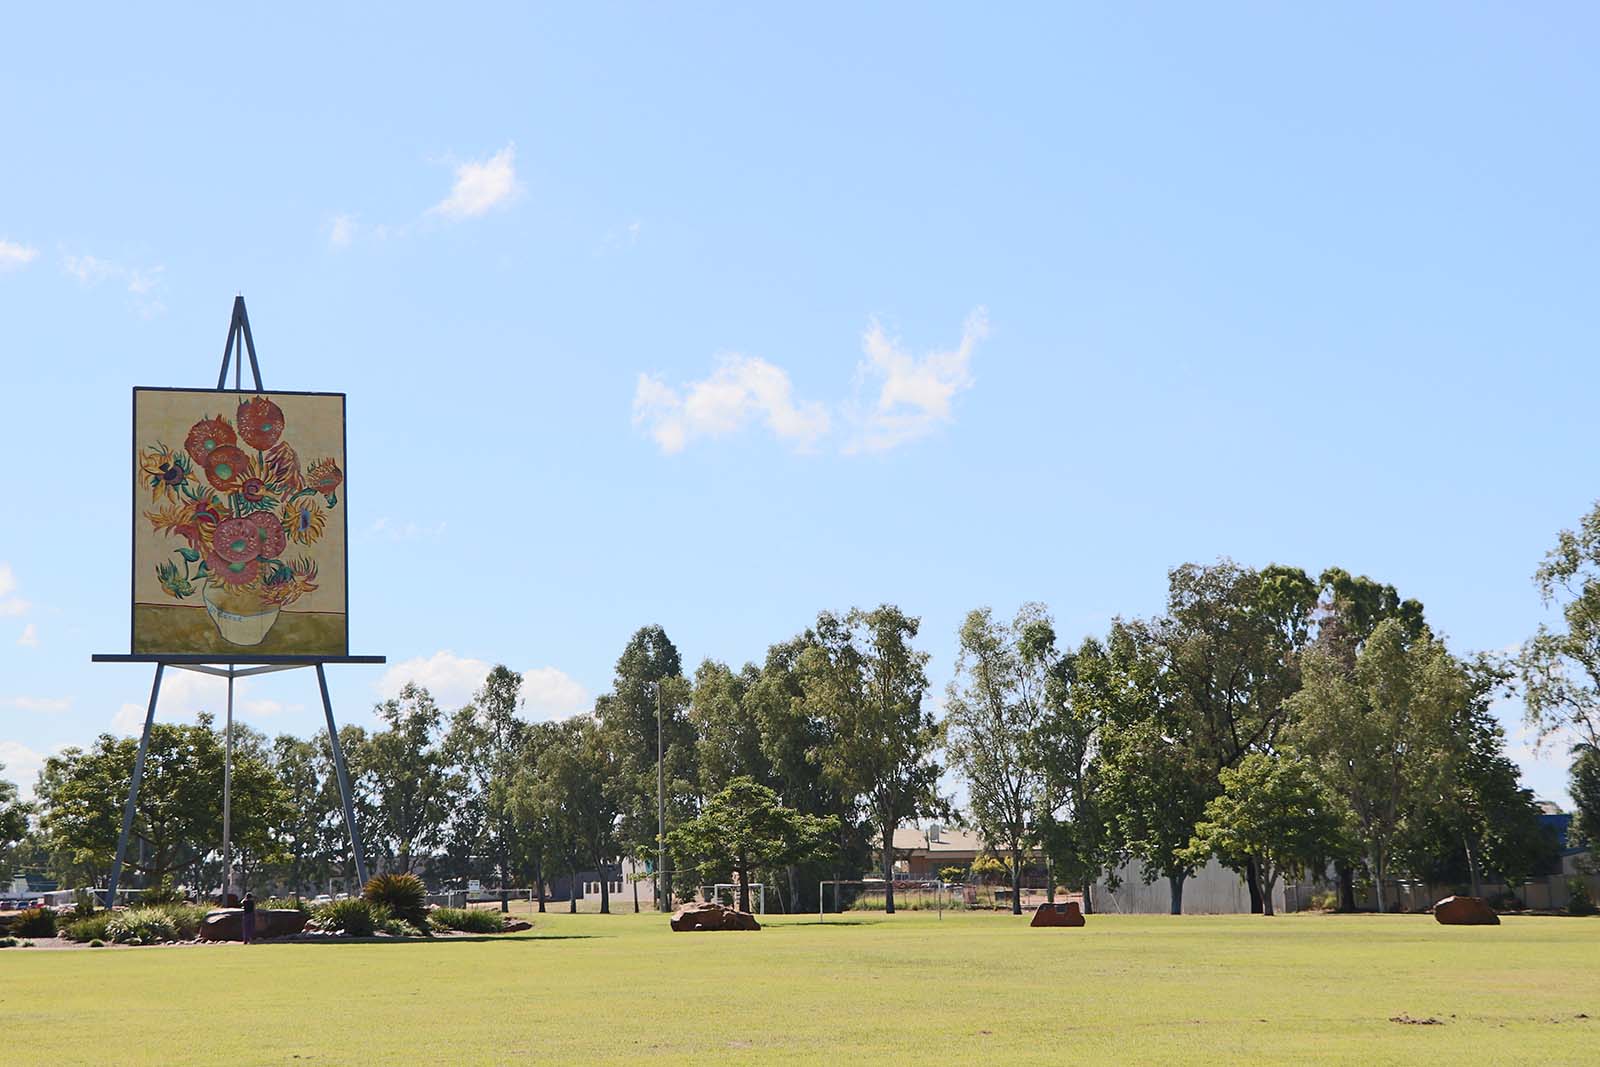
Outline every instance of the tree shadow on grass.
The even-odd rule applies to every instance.
[[[542,934],[516,933],[455,936],[430,938],[424,937],[379,937],[357,938],[342,937],[316,938],[283,938],[261,939],[253,943],[261,945],[309,945],[332,946],[369,945],[439,945],[496,942],[531,942],[579,939],[592,939],[602,935],[563,933],[548,933]]]

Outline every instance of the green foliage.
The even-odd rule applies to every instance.
[[[985,884],[1002,879],[1007,875],[1007,865],[997,857],[991,854],[981,854],[974,859],[969,869],[970,875],[980,883]]]
[[[312,914],[312,908],[307,902],[297,896],[288,898],[276,897],[263,902],[260,906],[270,910],[293,910],[308,916]]]
[[[364,753],[366,776],[374,792],[375,842],[395,867],[404,872],[442,846],[459,782],[458,770],[447,762],[441,736],[442,713],[427,690],[408,682],[397,699],[388,700],[375,709],[387,728],[371,736]]]
[[[80,942],[98,940],[110,940],[109,925],[111,921],[118,913],[110,911],[101,911],[92,915],[75,919],[67,923],[61,933],[69,940]]]
[[[1587,916],[1596,914],[1598,909],[1585,880],[1580,877],[1569,877],[1566,882],[1569,896],[1567,908],[1567,914],[1575,916]]]
[[[968,873],[966,868],[951,865],[941,868],[939,874],[941,881],[948,883],[958,883],[966,881]]]
[[[1186,855],[1196,867],[1214,855],[1235,866],[1253,859],[1260,873],[1265,913],[1272,914],[1271,893],[1278,878],[1315,866],[1345,847],[1340,819],[1315,779],[1309,762],[1292,754],[1249,753],[1235,768],[1225,768],[1219,777],[1224,791],[1208,803]]]
[[[169,874],[162,877],[157,885],[142,892],[138,897],[140,906],[154,906],[182,902],[184,898],[182,893],[176,889],[173,877]]]
[[[486,909],[460,908],[447,908],[434,908],[429,914],[429,920],[434,929],[446,931],[458,931],[474,933],[499,933],[504,930],[505,920],[500,912]]]
[[[1337,890],[1316,890],[1311,896],[1308,903],[1308,909],[1313,911],[1332,912],[1337,911],[1339,902]]]
[[[10,856],[14,847],[23,840],[28,831],[28,817],[32,809],[20,801],[17,785],[0,777],[0,881],[10,877]],[[0,770],[4,770],[4,764],[0,764]]]
[[[95,914],[98,909],[99,904],[94,894],[83,888],[74,889],[73,918],[78,919],[86,918]]]
[[[1546,604],[1560,606],[1564,628],[1542,626],[1525,645],[1519,660],[1528,719],[1545,737],[1560,731],[1571,731],[1582,744],[1600,748],[1600,503],[1596,504],[1575,530],[1562,530],[1555,545],[1535,572],[1535,582]]]
[[[104,947],[106,943],[103,939],[96,938],[89,941],[88,947],[93,948],[99,948]]]
[[[32,908],[21,911],[14,919],[11,926],[11,932],[15,935],[25,937],[55,937],[57,933],[57,916],[55,911],[49,908]]]
[[[363,889],[363,899],[374,905],[381,906],[393,917],[409,923],[420,930],[426,931],[428,922],[426,885],[417,876],[407,873],[386,873],[373,876]]]
[[[387,922],[391,917],[384,905],[372,903],[365,899],[352,897],[326,903],[314,911],[313,917],[321,929],[333,932],[340,932],[353,937],[371,937],[383,922]]]
[[[28,947],[29,943],[21,941],[16,937],[12,936],[0,937],[0,948],[23,947]]]
[[[143,945],[156,944],[179,940],[180,936],[177,925],[163,908],[134,907],[114,914],[105,929],[107,937],[118,944]]]
[[[1576,847],[1585,842],[1600,846],[1600,745],[1579,745],[1574,747],[1574,758],[1569,771],[1569,791],[1573,798],[1576,810],[1568,847]]]
[[[700,814],[667,835],[674,853],[694,857],[701,877],[711,882],[730,872],[737,875],[740,886],[739,910],[749,911],[749,886],[757,869],[805,862],[824,853],[840,827],[838,817],[805,815],[783,805],[776,792],[746,776],[738,776],[707,802]]]

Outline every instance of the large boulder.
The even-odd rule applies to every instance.
[[[1030,927],[1081,927],[1085,925],[1085,918],[1082,913],[1078,901],[1069,901],[1064,903],[1052,903],[1041,904],[1034,913],[1030,923]]]
[[[303,931],[308,917],[296,909],[271,909],[257,908],[254,935],[258,940],[296,935]],[[199,939],[209,941],[242,941],[242,908],[214,909],[208,913],[199,930]]]
[[[1438,901],[1433,908],[1434,917],[1438,923],[1448,925],[1500,925],[1500,919],[1498,915],[1483,898],[1470,896],[1450,896]]]
[[[696,931],[741,930],[757,930],[761,928],[754,916],[749,913],[710,902],[692,902],[682,906],[671,916],[670,923],[672,930],[680,932]]]

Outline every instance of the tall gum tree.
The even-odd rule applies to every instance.
[[[942,741],[942,729],[924,707],[927,653],[912,648],[920,622],[890,604],[869,611],[855,610],[842,617],[826,612],[818,618],[814,643],[802,653],[800,670],[806,703],[826,725],[827,737],[818,754],[823,772],[841,794],[854,798],[880,832],[882,869],[886,885],[885,913],[894,913],[893,831],[902,821],[947,810],[936,790],[942,768],[933,758]]]

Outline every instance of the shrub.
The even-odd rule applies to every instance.
[[[86,889],[79,888],[74,891],[74,904],[72,917],[76,919],[86,918],[93,915],[98,907],[98,902],[94,895]]]
[[[317,923],[322,929],[333,932],[341,932],[354,937],[371,937],[379,925],[390,918],[388,911],[381,905],[375,905],[362,898],[347,898],[325,904],[314,913]]]
[[[146,945],[179,940],[178,930],[173,921],[162,908],[135,907],[119,913],[115,913],[106,927],[106,932],[113,942],[134,945]]]
[[[97,948],[104,947],[105,943],[102,939],[97,938],[92,940],[88,943],[88,947],[93,948]]]
[[[403,920],[392,917],[388,917],[377,924],[377,931],[387,935],[403,937],[413,936],[417,933],[417,929]]]
[[[1513,892],[1506,890],[1489,897],[1487,901],[1490,907],[1499,912],[1517,912],[1524,910],[1524,905],[1521,899]]]
[[[499,933],[504,931],[504,919],[501,912],[481,909],[457,908],[435,908],[429,915],[429,922],[435,929],[476,933]]]
[[[202,905],[193,905],[179,902],[161,905],[153,909],[165,915],[177,932],[177,940],[192,940],[196,937],[209,909]]]
[[[11,928],[11,934],[22,937],[55,937],[57,933],[57,914],[49,908],[32,908],[20,912],[13,922]]]
[[[21,943],[16,937],[10,936],[0,938],[0,948],[18,947]]]
[[[426,934],[428,927],[427,898],[426,887],[420,878],[411,874],[382,873],[369,880],[363,890],[362,898],[372,904],[383,906],[392,916],[405,921]]]
[[[266,909],[275,910],[293,910],[308,916],[312,914],[312,907],[299,897],[285,898],[280,897],[267,900],[260,906]]]
[[[1584,879],[1577,877],[1567,879],[1567,885],[1569,896],[1567,911],[1569,915],[1578,916],[1586,916],[1595,914],[1598,910]]]
[[[959,866],[953,866],[942,867],[938,875],[942,881],[948,883],[959,883],[965,881],[967,874],[966,869]]]
[[[140,895],[138,904],[142,907],[155,906],[178,903],[182,903],[184,899],[183,894],[176,889],[173,878],[169,875],[163,877],[155,887],[147,888]]]
[[[70,921],[62,931],[66,938],[73,941],[92,941],[109,939],[108,925],[117,913],[102,911],[92,915]]]

